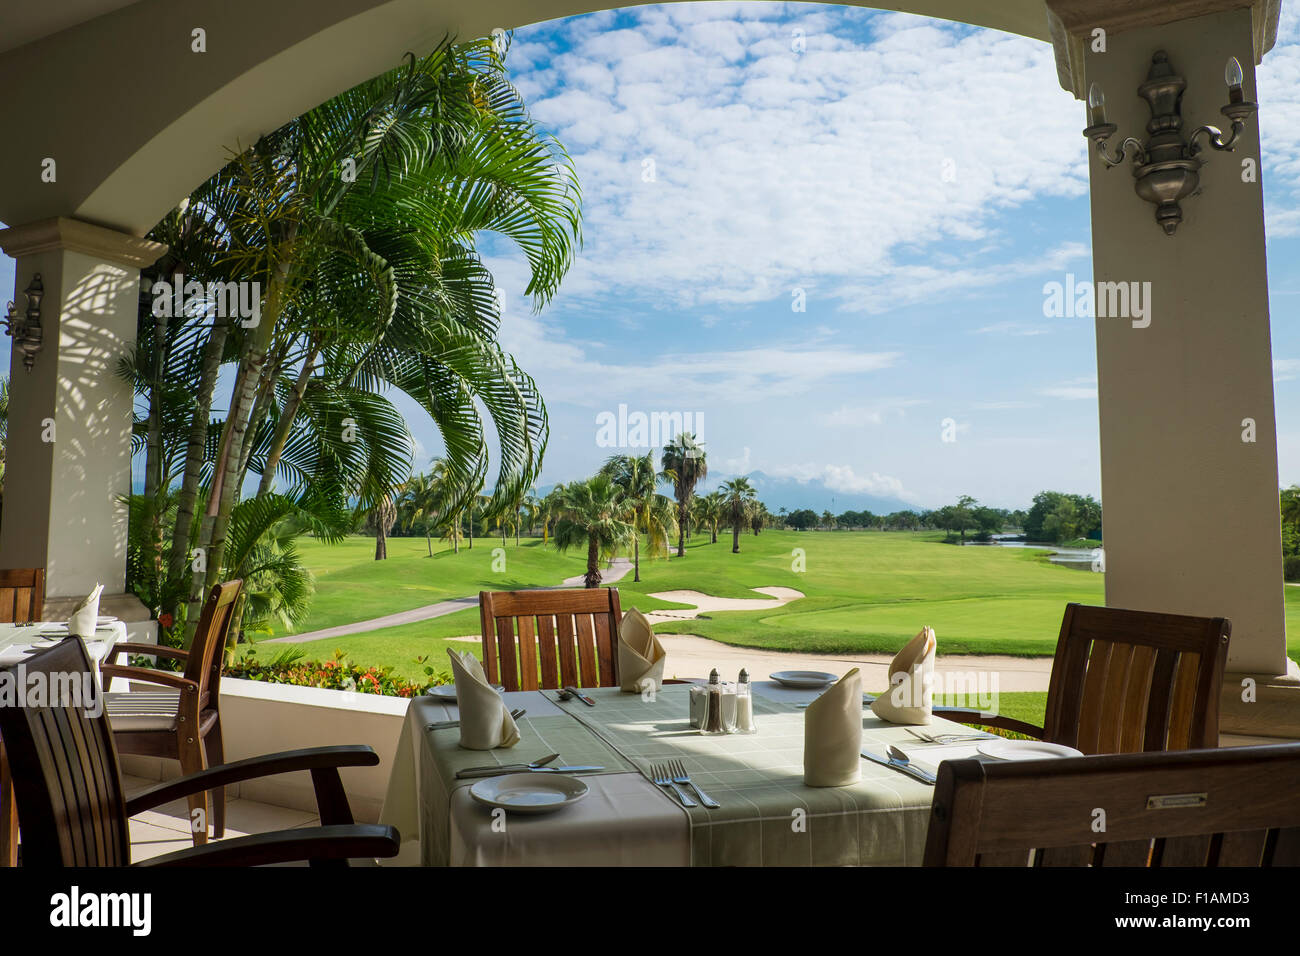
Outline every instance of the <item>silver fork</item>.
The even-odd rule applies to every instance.
[[[721,808],[719,804],[710,797],[696,784],[692,781],[683,764],[680,760],[669,761],[667,768],[672,775],[673,783],[690,786],[704,806],[711,809]]]
[[[924,742],[938,744],[947,744],[956,742],[973,741],[988,739],[991,735],[983,733],[972,733],[968,734],[950,733],[933,735],[907,727],[908,732],[913,736]]]
[[[666,789],[671,789],[676,795],[684,807],[694,807],[699,805],[676,784],[667,768],[658,764],[652,764],[650,768],[651,778],[655,784]]]

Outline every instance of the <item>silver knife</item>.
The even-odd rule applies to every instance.
[[[605,770],[604,766],[590,765],[552,767],[548,766],[520,770],[516,768],[506,767],[471,770],[461,770],[456,773],[457,779],[464,779],[516,773],[571,773],[594,772]]]
[[[577,688],[567,684],[562,690],[576,697],[581,701],[588,706],[595,707],[595,701],[591,698],[581,693]]]
[[[936,776],[914,766],[863,750],[861,756],[881,765],[897,770],[922,782],[931,785],[936,784]]]

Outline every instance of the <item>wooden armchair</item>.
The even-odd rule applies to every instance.
[[[0,623],[27,624],[41,620],[45,596],[45,568],[0,570]]]
[[[1300,743],[1265,746],[1157,753],[1138,753],[1020,762],[957,760],[940,763],[924,859],[925,866],[1122,866],[1155,867],[1300,866],[1300,803],[1295,796],[1296,781],[1300,780]],[[1094,832],[1098,809],[1105,812],[1104,831]]]
[[[935,707],[934,714],[959,722],[1000,728],[1080,749],[1085,754],[1119,753],[1218,747],[1219,700],[1231,627],[1225,618],[1204,618],[1072,604],[1066,606],[1049,684],[1044,727],[967,708]]]
[[[480,607],[483,662],[489,681],[502,684],[507,691],[562,688],[566,685],[587,687],[618,686],[616,642],[622,616],[617,588],[559,589],[480,593]]]
[[[243,581],[235,580],[214,586],[204,607],[189,651],[164,646],[122,643],[113,646],[100,670],[106,688],[114,677],[153,684],[163,689],[156,691],[105,694],[105,707],[115,735],[118,752],[179,760],[183,774],[194,774],[225,761],[220,716],[220,680],[224,651]],[[201,820],[202,826],[192,831],[196,846],[207,842],[209,798],[214,838],[225,835],[225,787],[215,785],[210,795],[199,791],[188,795],[191,818]],[[150,668],[118,665],[116,661],[124,652],[185,661],[184,674]]]
[[[101,710],[76,699],[37,706],[8,705],[0,707],[0,728],[12,762],[21,829],[24,867],[117,866],[130,863],[129,817],[178,798],[278,773],[310,771],[322,826],[253,835],[180,851],[143,862],[149,866],[259,865],[306,860],[314,866],[346,866],[349,859],[392,857],[399,851],[399,834],[390,826],[355,824],[338,772],[339,767],[378,765],[378,756],[366,746],[321,747],[258,757],[209,769],[158,785],[130,799],[124,798],[116,750],[108,718]],[[69,638],[23,662],[27,674],[44,673],[50,687],[93,686],[91,665],[81,639]]]

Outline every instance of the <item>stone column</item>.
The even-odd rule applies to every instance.
[[[45,344],[28,371],[17,348],[12,350],[7,454],[3,518],[0,522],[0,567],[46,567],[46,619],[64,619],[75,602],[98,584],[105,586],[100,608],[126,620],[134,638],[152,638],[156,630],[138,599],[124,593],[127,528],[125,497],[131,491],[132,386],[118,374],[118,364],[129,353],[136,336],[140,268],[155,261],[166,250],[163,245],[72,219],[56,218],[14,227],[0,232],[0,248],[16,260],[16,303],[20,311],[26,304],[22,292],[39,272],[45,292],[41,313]]]
[[[1258,124],[1251,117],[1234,152],[1203,151],[1199,192],[1182,201],[1183,220],[1171,237],[1155,222],[1155,207],[1135,194],[1131,161],[1108,169],[1089,142],[1094,275],[1098,304],[1096,326],[1107,605],[1226,618],[1233,623],[1220,729],[1231,734],[1300,736],[1300,673],[1286,655],[1275,420]],[[1228,2],[1183,4],[1190,12],[1220,11],[1171,22],[1133,22],[1134,9],[1155,7],[1142,1],[1129,6],[1052,0],[1051,6],[1071,13],[1070,31],[1084,46],[1074,86],[1083,95],[1095,80],[1104,90],[1108,121],[1119,125],[1113,148],[1127,135],[1147,140],[1148,104],[1136,94],[1158,50],[1187,82],[1182,98],[1183,135],[1202,125],[1230,126],[1218,110],[1229,100],[1223,69],[1233,55],[1243,64],[1245,99],[1257,100],[1254,71],[1260,40],[1259,11]],[[1149,313],[1142,317],[1101,315],[1101,282],[1149,291]],[[1088,5],[1127,19],[1087,18]],[[1105,29],[1104,52],[1090,42],[1097,27]],[[1148,15],[1167,19],[1176,2]]]

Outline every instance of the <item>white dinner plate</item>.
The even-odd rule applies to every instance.
[[[68,632],[68,628],[67,624],[47,624],[40,627],[37,633],[40,635],[52,635],[67,636]]]
[[[118,617],[110,615],[103,615],[98,617],[97,618],[97,627],[104,627],[118,621]]]
[[[1033,760],[1058,757],[1074,757],[1083,756],[1082,751],[1063,745],[1041,741],[1009,739],[999,737],[980,743],[977,748],[978,752],[986,756],[1004,760]]]
[[[457,695],[455,684],[436,685],[427,692],[427,696],[448,701],[456,701]],[[493,685],[494,689],[499,693],[504,693],[504,685]]]
[[[588,792],[587,784],[574,777],[560,774],[524,772],[485,778],[470,786],[471,796],[480,803],[509,812],[536,814],[553,812],[581,800]]]
[[[821,688],[840,679],[836,675],[824,672],[797,670],[790,670],[773,673],[769,675],[771,679],[785,686],[800,689]]]

